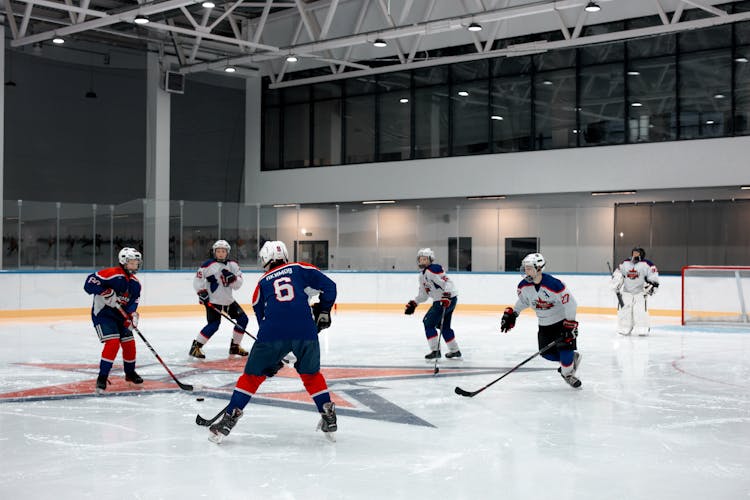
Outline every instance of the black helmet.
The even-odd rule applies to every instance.
[[[640,247],[634,247],[631,251],[631,257],[633,252],[638,252],[639,256],[638,260],[635,262],[646,259],[646,253],[644,249]]]

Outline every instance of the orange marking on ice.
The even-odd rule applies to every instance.
[[[233,357],[233,358],[214,360],[216,361],[192,362],[191,366],[202,369],[211,370],[221,370],[237,372],[242,372],[247,361],[247,357]]]
[[[294,392],[264,393],[256,394],[257,397],[261,397],[291,401],[313,403],[312,399],[306,391],[296,391]],[[354,408],[354,405],[333,392],[329,392],[331,399],[337,406],[341,407]]]
[[[5,399],[29,397],[91,394],[95,392],[96,379],[88,380],[70,383],[24,390],[8,393],[0,394],[0,399]],[[143,384],[138,385],[127,382],[122,377],[110,377],[109,379],[112,383],[108,385],[105,393],[124,392],[131,392],[137,390],[149,390],[172,389],[178,388],[173,382],[166,382],[146,381],[145,379]]]
[[[58,370],[77,370],[92,369],[99,370],[99,364],[76,364],[68,363],[70,364],[60,363],[15,363],[18,365],[36,367]],[[116,368],[118,365],[113,366]]]

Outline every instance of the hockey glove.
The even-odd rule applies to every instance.
[[[406,304],[404,314],[409,315],[413,315],[417,307],[417,304],[413,299]]]
[[[139,320],[139,315],[137,312],[133,312],[131,315],[127,316],[125,320],[124,321],[124,326],[129,329],[137,328]]]
[[[578,322],[574,320],[569,320],[565,319],[567,320],[563,320],[562,327],[562,335],[558,342],[560,344],[572,344],[575,340],[578,335]]]
[[[441,299],[440,300],[441,306],[445,309],[449,308],[451,304],[451,294],[447,292],[443,294]]]
[[[313,315],[319,332],[326,328],[330,327],[331,323],[330,315],[330,311],[323,310],[319,302],[313,305]]]
[[[207,290],[199,290],[201,291],[197,292],[199,300],[199,303],[207,305],[210,304],[209,299],[209,294]]]
[[[656,290],[656,289],[659,285],[658,283],[654,283],[650,282],[647,281],[644,286],[644,295],[646,295],[650,296],[654,294]]]
[[[501,320],[501,332],[505,333],[510,331],[515,325],[518,314],[512,307],[507,307],[505,310]]]
[[[224,287],[229,286],[237,280],[237,276],[231,272],[227,269],[222,269],[221,273],[221,278],[220,278],[223,285]]]
[[[108,289],[100,294],[103,299],[105,305],[110,307],[115,308],[119,307],[118,297],[114,290]]]

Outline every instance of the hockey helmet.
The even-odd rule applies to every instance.
[[[419,265],[419,258],[422,257],[428,257],[430,263],[433,263],[435,259],[435,255],[433,251],[429,248],[422,248],[418,250],[417,255],[417,262]],[[421,266],[420,264],[420,268],[427,267],[425,266]]]
[[[542,254],[538,253],[531,253],[526,256],[522,261],[520,270],[524,276],[527,281],[533,281],[535,276],[529,276],[525,270],[528,266],[534,268],[537,273],[543,270],[546,264],[546,262]]]
[[[212,246],[212,254],[215,258],[216,256],[216,250],[219,249],[225,249],[228,257],[230,250],[231,252],[231,248],[230,244],[225,240],[221,239],[215,242]]]
[[[279,261],[288,262],[289,258],[286,245],[281,241],[266,241],[259,252],[259,257],[263,268],[267,267],[271,262]]]
[[[640,247],[634,247],[631,252],[631,257],[632,263],[636,263],[646,258],[646,253],[644,249]],[[637,256],[632,256],[636,251],[639,255]]]
[[[126,247],[122,248],[118,254],[118,260],[120,264],[125,269],[132,274],[136,273],[142,262],[142,254],[134,248]],[[130,270],[126,267],[128,262],[133,260],[137,261],[138,267],[134,270]]]

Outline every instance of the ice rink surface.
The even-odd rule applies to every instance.
[[[523,314],[511,334],[499,334],[499,315],[460,313],[460,305],[453,323],[464,361],[441,360],[438,376],[423,358],[427,350],[420,320],[424,305],[411,318],[400,314],[341,312],[333,317],[333,327],[321,334],[322,367],[338,409],[337,443],[330,443],[315,429],[319,416],[291,367],[265,382],[230,436],[220,446],[207,441],[208,429],[196,425],[195,416],[213,417],[227,402],[245,359],[228,359],[230,328],[226,323],[206,346],[207,361],[198,363],[186,355],[191,341],[203,324],[202,316],[142,317],[140,330],[181,381],[204,386],[192,393],[179,390],[149,350],[138,338],[138,371],[147,381],[140,389],[124,383],[120,356],[110,376],[112,384],[104,396],[93,395],[101,348],[89,320],[2,320],[0,333],[0,499],[195,499],[553,499],[750,499],[750,334],[749,330],[683,329],[673,319],[658,321],[648,338],[615,335],[613,316],[579,316],[582,390],[571,389],[556,371],[557,365],[538,357],[474,398],[459,397],[453,388],[478,389],[537,351],[535,318]],[[248,336],[242,344],[249,349],[253,341]]]

